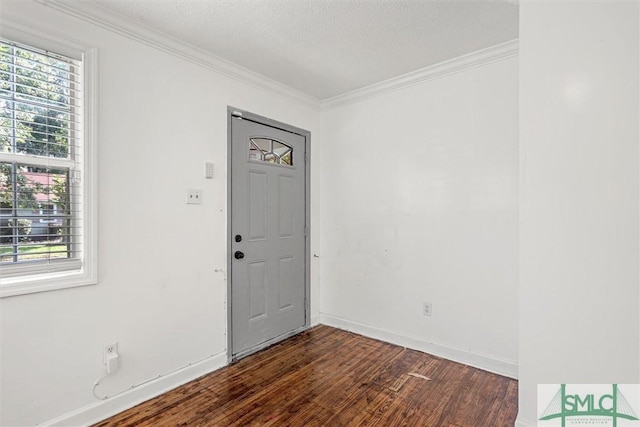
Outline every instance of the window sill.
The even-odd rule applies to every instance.
[[[35,274],[9,278],[4,278],[0,279],[0,298],[29,294],[81,286],[92,285],[97,283],[96,273],[82,269],[78,270]]]

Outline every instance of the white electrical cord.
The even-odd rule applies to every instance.
[[[95,381],[93,386],[92,389],[93,394],[96,398],[100,400],[104,400],[108,399],[109,396],[108,395],[104,395],[104,397],[99,396],[96,392],[97,387],[100,385],[100,382],[112,374],[107,374],[107,375]]]
[[[133,389],[163,377],[179,371],[190,366],[201,363],[211,359],[215,356],[212,354],[204,358],[194,362],[191,362],[184,366],[163,375],[159,374],[155,377],[149,379],[136,384],[132,384],[129,389]],[[96,391],[101,381],[108,377],[113,373],[108,373],[108,374],[95,381],[92,388],[92,392],[95,397],[100,400],[105,400],[111,397],[119,395],[127,391],[128,390],[123,390],[110,395],[99,396]]]
[[[117,344],[105,347],[105,360],[104,362],[107,375],[95,381],[93,386],[92,391],[95,397],[101,400],[105,400],[110,396],[106,395],[103,397],[97,395],[96,390],[102,380],[106,378],[119,370],[119,360],[120,356],[117,352]]]

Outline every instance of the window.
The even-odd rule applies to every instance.
[[[63,47],[64,55],[18,42],[3,35],[0,39],[0,297],[87,284],[96,283],[95,164],[91,100],[91,89],[93,52],[85,49]]]
[[[251,160],[289,166],[293,166],[293,148],[279,141],[267,138],[259,138],[255,137],[249,139],[249,159]]]
[[[41,202],[39,213],[39,223],[57,224],[62,225],[62,219],[58,215],[58,208],[56,204],[47,203],[43,204]]]

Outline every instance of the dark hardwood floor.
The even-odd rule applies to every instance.
[[[325,326],[318,326],[222,369],[202,377],[104,421],[95,426],[381,426],[478,427],[513,427],[517,412],[517,381],[433,356]]]

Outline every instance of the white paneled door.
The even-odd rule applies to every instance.
[[[233,117],[231,121],[231,266],[231,354],[233,358],[241,357],[280,339],[305,326],[305,205],[305,137],[300,135],[242,118]]]

